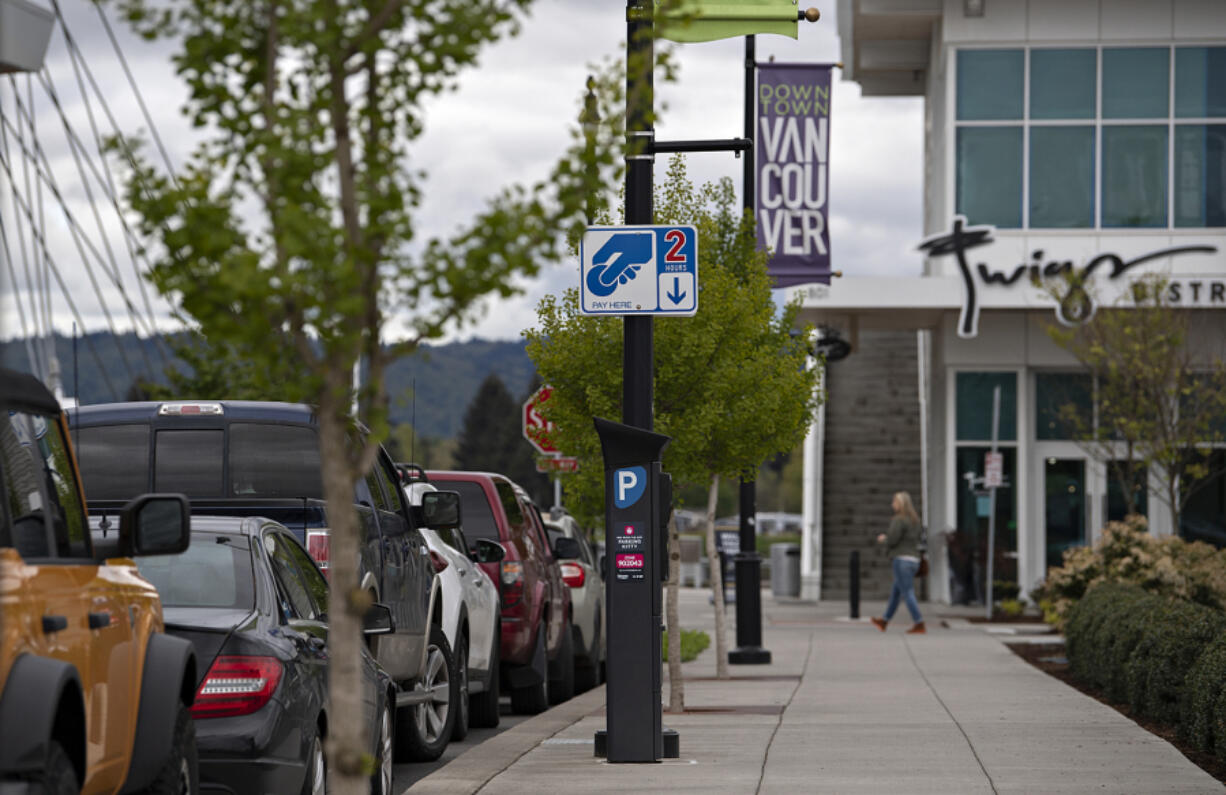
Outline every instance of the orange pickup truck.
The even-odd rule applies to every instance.
[[[190,541],[189,507],[183,495],[143,495],[125,506],[118,533],[96,540],[91,535],[74,454],[60,405],[41,383],[29,376],[0,368],[0,752],[0,793],[195,793],[199,789],[193,725],[189,711],[196,689],[196,663],[191,643],[164,634],[159,593],[137,572],[132,556],[181,553]]]

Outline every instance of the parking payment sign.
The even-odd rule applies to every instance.
[[[646,566],[646,546],[644,536],[644,524],[623,522],[617,524],[617,531],[613,538],[615,576],[618,581],[634,581],[643,580]]]
[[[580,310],[583,315],[654,315],[693,316],[697,310],[697,235],[694,226],[643,225],[616,227],[589,227],[583,237],[580,248]]]

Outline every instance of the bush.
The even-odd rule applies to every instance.
[[[1125,665],[1129,705],[1137,713],[1173,724],[1180,722],[1188,673],[1212,641],[1226,633],[1226,614],[1199,604],[1175,599],[1164,599],[1165,603],[1149,614],[1140,638]]]
[[[1186,695],[1179,733],[1201,750],[1214,753],[1219,760],[1226,763],[1226,635],[1218,638],[1206,648],[1193,666],[1186,679]]]
[[[687,630],[681,629],[681,661],[685,663],[694,659],[710,645],[710,636],[703,630]],[[667,632],[665,631],[662,638],[662,653],[663,661],[668,662],[668,645]]]
[[[1005,599],[1000,602],[1000,612],[1007,617],[1014,617],[1021,616],[1024,611],[1024,604],[1016,599]]]
[[[1201,542],[1187,542],[1177,537],[1156,538],[1149,534],[1145,518],[1132,515],[1122,522],[1109,522],[1095,546],[1069,549],[1064,554],[1064,566],[1050,569],[1045,583],[1033,593],[1044,607],[1045,618],[1063,628],[1073,605],[1092,587],[1100,583],[1126,583],[1136,585],[1151,593],[1184,599],[1221,610],[1226,608],[1226,550],[1218,550]]]
[[[1126,700],[1126,687],[1125,666],[1133,650],[1142,637],[1152,612],[1160,608],[1162,600],[1137,586],[1107,583],[1095,587],[1071,609],[1065,628],[1066,650],[1073,676],[1098,687],[1115,700]]]

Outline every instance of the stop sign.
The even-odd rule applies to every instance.
[[[522,419],[523,433],[525,437],[537,451],[544,455],[557,455],[559,451],[550,437],[556,427],[553,423],[548,421],[540,414],[539,409],[549,398],[552,393],[551,386],[545,385],[536,391],[523,405]]]

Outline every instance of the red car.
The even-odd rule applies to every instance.
[[[501,544],[507,552],[502,562],[480,564],[500,586],[502,597],[500,684],[510,695],[514,712],[536,714],[574,694],[574,658],[571,597],[557,561],[579,557],[580,551],[574,539],[559,538],[551,549],[539,511],[524,491],[501,474],[449,471],[428,471],[429,481],[440,489],[460,493],[464,534],[471,544],[481,537]]]

